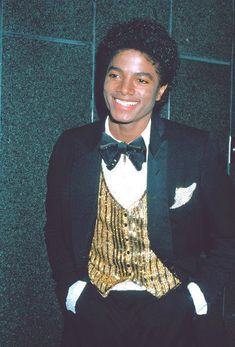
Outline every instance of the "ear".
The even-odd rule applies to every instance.
[[[160,86],[160,87],[157,93],[156,97],[156,101],[160,101],[161,98],[168,86],[167,84],[165,85]]]

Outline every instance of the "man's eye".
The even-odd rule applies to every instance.
[[[110,73],[109,76],[109,77],[114,79],[118,77],[118,75],[114,73]]]
[[[138,82],[142,84],[148,84],[148,81],[147,81],[143,79],[138,79]]]

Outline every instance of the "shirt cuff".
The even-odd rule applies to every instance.
[[[79,280],[69,287],[68,294],[66,300],[66,306],[67,310],[73,312],[74,314],[76,313],[75,306],[76,308],[76,303],[84,289],[87,283],[84,281]]]
[[[193,301],[195,309],[197,315],[203,315],[207,314],[208,308],[207,301],[206,303],[205,297],[200,288],[196,283],[192,282],[190,282],[187,287],[189,291]]]

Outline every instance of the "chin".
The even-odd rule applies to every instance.
[[[112,122],[122,124],[128,124],[133,122],[133,119],[129,117],[121,116],[116,116],[111,115],[110,117]]]

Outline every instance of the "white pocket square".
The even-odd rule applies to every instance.
[[[196,188],[197,184],[195,182],[190,185],[191,186],[186,187],[182,187],[176,188],[175,192],[174,203],[170,208],[171,209],[175,209],[184,205],[190,200],[192,196],[194,191]]]

